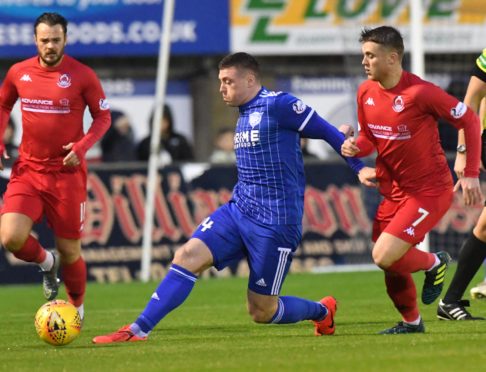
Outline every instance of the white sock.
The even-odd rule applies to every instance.
[[[47,271],[51,269],[54,263],[54,257],[52,253],[48,251],[46,251],[46,256],[43,262],[42,262],[38,264],[43,271]]]
[[[421,318],[420,314],[419,316],[416,320],[412,321],[403,321],[408,324],[415,325],[415,326],[420,324]]]
[[[439,265],[440,264],[440,260],[438,256],[436,255],[438,254],[434,254],[435,260],[434,265],[433,263],[432,267],[425,271],[429,271],[433,269]]]
[[[139,337],[147,337],[149,333],[144,332],[141,330],[139,325],[135,323],[133,323],[130,325],[130,329],[133,333],[135,335]]]
[[[82,320],[84,319],[84,304],[82,304],[78,307],[77,308],[78,312]]]

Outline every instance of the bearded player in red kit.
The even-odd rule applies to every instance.
[[[0,139],[5,129],[15,101],[20,100],[23,133],[19,149],[19,157],[13,167],[11,177],[3,197],[4,203],[1,213],[0,232],[2,245],[16,257],[21,260],[38,264],[43,274],[44,295],[48,301],[57,297],[59,283],[57,272],[62,265],[62,275],[70,302],[77,307],[83,319],[84,315],[83,304],[87,278],[86,265],[81,255],[81,234],[85,214],[87,194],[87,169],[84,157],[86,152],[110,127],[110,112],[101,84],[93,70],[65,54],[67,19],[56,13],[43,13],[34,23],[34,39],[39,55],[13,65],[9,70],[0,89]],[[57,253],[46,251],[31,233],[33,224],[41,220],[44,215],[54,233]],[[93,119],[90,129],[85,134],[83,130],[83,117],[87,106]],[[6,159],[5,146],[1,142],[0,152]]]
[[[438,87],[401,68],[404,51],[403,40],[397,29],[386,26],[362,30],[361,38],[363,57],[362,63],[368,78],[359,88],[357,97],[360,131],[357,139],[349,138],[344,142],[341,149],[344,156],[365,156],[376,150],[376,179],[380,192],[384,197],[375,216],[372,239],[375,243],[372,253],[374,262],[384,271],[387,293],[403,318],[398,324],[379,333],[386,334],[422,333],[425,328],[418,309],[416,289],[411,273],[425,270],[425,279],[422,290],[422,302],[429,305],[439,297],[443,286],[444,277],[450,258],[446,252],[430,253],[419,250],[416,246],[446,213],[452,202],[453,192],[461,187],[465,204],[469,206],[479,203],[482,197],[479,185],[480,144],[480,128],[478,116],[463,103],[448,94]],[[464,174],[453,189],[453,180],[443,151],[440,144],[437,123],[437,118],[443,118],[458,129],[464,129],[467,150]]]

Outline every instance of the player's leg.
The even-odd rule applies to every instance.
[[[248,310],[254,321],[258,323],[286,324],[295,323],[304,320],[312,320],[315,324],[315,335],[320,336],[326,334],[332,334],[335,332],[334,317],[336,310],[336,302],[334,298],[330,296],[325,297],[318,302],[292,296],[272,296],[259,294],[248,289],[247,297],[248,305]]]
[[[211,252],[204,242],[196,238],[192,238],[177,251],[167,274],[153,293],[145,308],[135,321],[129,325],[123,327],[113,333],[94,337],[92,341],[97,344],[140,341],[146,340],[153,328],[170,312],[177,308],[184,302],[191,292],[197,280],[197,274],[202,272],[207,268],[211,267],[213,260]]]
[[[182,304],[191,292],[197,279],[197,275],[213,265],[220,270],[230,262],[243,257],[241,248],[242,244],[237,231],[237,225],[233,220],[228,205],[224,205],[203,221],[194,233],[192,238],[178,250],[166,276],[152,295],[144,310],[136,320],[131,324],[122,328],[116,332],[108,335],[98,336],[93,339],[93,343],[108,343],[146,340],[149,333],[167,314]]]
[[[57,249],[59,253],[62,275],[69,301],[77,308],[82,320],[84,317],[84,299],[86,290],[87,278],[87,271],[86,264],[81,254],[81,239],[68,239],[55,236],[55,240]]]
[[[87,193],[86,188],[86,172],[83,168],[74,172],[54,172],[43,175],[44,185],[41,192],[44,210],[48,224],[54,232],[56,248],[60,257],[60,264],[62,268],[62,275],[69,301],[78,308],[81,318],[84,318],[84,299],[87,282],[87,271],[86,264],[81,254],[81,235],[85,219]]]
[[[177,251],[167,274],[157,288],[143,311],[131,326],[132,331],[137,335],[145,338],[157,324],[170,312],[181,305],[190,294],[197,280],[199,274],[212,266],[213,260],[212,253],[203,241],[196,238],[192,238]]]
[[[386,334],[424,332],[423,322],[420,317],[416,301],[416,289],[410,273],[422,270],[427,271],[422,294],[423,303],[431,303],[440,295],[448,262],[448,257],[446,253],[443,258],[441,253],[437,255],[419,250],[414,245],[422,240],[426,233],[433,227],[446,211],[448,198],[431,198],[410,198],[400,203],[390,202],[380,206],[384,211],[378,213],[374,235],[378,236],[373,251],[373,258],[376,264],[385,271],[385,280],[387,291],[395,306],[402,315],[403,320],[393,327],[382,332]],[[380,216],[386,218],[380,221]]]
[[[483,263],[486,256],[486,208],[483,209],[477,223],[468,239],[464,243],[459,253],[457,268],[452,280],[443,300],[439,303],[437,313],[439,319],[450,320],[483,320],[483,318],[473,316],[464,308],[469,306],[469,301],[462,300],[465,290]]]
[[[431,253],[421,251],[415,247],[437,223],[447,211],[452,200],[452,193],[445,193],[436,197],[428,197],[418,196],[410,197],[400,202],[396,212],[384,229],[373,249],[373,256],[378,265],[388,271],[399,273],[412,273],[420,270],[425,271],[425,278],[421,296],[423,304],[430,304],[437,299],[442,290],[446,273],[451,257],[445,252]]]
[[[328,327],[329,334],[334,332],[333,318],[335,310],[335,299],[329,306],[333,308],[329,310],[325,303],[313,301],[302,298],[290,296],[279,296],[280,290],[290,267],[293,255],[301,238],[301,226],[265,226],[257,224],[244,216],[240,216],[243,239],[248,250],[248,257],[250,272],[247,298],[248,304],[248,310],[253,320],[258,323],[276,323],[280,324],[295,323],[304,320],[312,320],[320,323],[325,319],[329,322]]]
[[[392,301],[396,309],[400,312],[402,319],[397,325],[382,332],[383,334],[401,333],[420,332],[424,331],[416,300],[416,287],[411,275],[411,269],[407,259],[403,259],[412,247],[410,243],[404,241],[384,231],[379,237],[373,249],[373,258],[376,264],[385,271],[385,283],[388,295]],[[398,266],[401,270],[396,270]],[[432,257],[432,265],[434,261]]]
[[[34,186],[36,182],[35,174],[31,174],[25,167],[20,173],[17,165],[13,170],[9,184],[3,198],[4,204],[2,208],[2,215],[0,221],[0,233],[2,245],[19,259],[24,261],[38,264],[43,274],[44,294],[47,300],[53,300],[57,295],[58,289],[57,268],[58,266],[54,255],[43,248],[35,237],[30,234],[33,226],[34,222],[40,220],[42,213],[42,201],[39,194]]]

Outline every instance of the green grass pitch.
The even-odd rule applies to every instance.
[[[191,295],[181,308],[170,314],[153,331],[148,342],[101,346],[91,344],[92,336],[110,332],[135,319],[158,283],[143,284],[139,283],[109,285],[89,284],[86,302],[86,316],[84,328],[79,338],[66,347],[53,347],[42,342],[36,335],[33,323],[34,314],[43,302],[40,285],[24,286],[0,286],[0,371],[217,371],[424,371],[477,371],[486,369],[486,322],[449,322],[437,320],[435,316],[436,304],[420,306],[426,329],[426,334],[385,336],[375,333],[398,322],[399,317],[385,293],[383,274],[378,272],[288,275],[281,294],[300,296],[318,300],[325,295],[332,294],[339,300],[336,321],[336,332],[335,336],[315,337],[310,321],[291,325],[255,325],[247,314],[245,305],[246,279],[241,278],[211,279],[200,280]],[[486,316],[486,301],[476,300],[471,302],[473,314]],[[419,294],[422,286],[423,272],[415,276]],[[474,280],[473,285],[481,280],[482,271]],[[65,298],[63,289],[59,298]]]

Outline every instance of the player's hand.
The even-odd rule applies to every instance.
[[[360,148],[356,146],[356,139],[353,137],[351,137],[346,139],[343,143],[341,147],[341,154],[344,156],[349,157],[353,157],[360,152]]]
[[[63,165],[68,166],[77,166],[81,163],[78,157],[74,151],[72,151],[72,149],[74,145],[74,143],[70,143],[68,144],[63,146],[63,149],[69,152],[63,160]]]
[[[351,125],[345,124],[343,124],[339,126],[338,130],[342,133],[344,134],[345,138],[346,139],[354,136],[354,129]]]
[[[454,171],[458,179],[462,178],[464,175],[464,171],[466,164],[466,154],[464,153],[457,153],[454,165]]]
[[[359,171],[358,176],[360,182],[366,186],[371,187],[376,187],[379,185],[376,181],[376,169],[371,167],[364,167]]]
[[[10,159],[10,157],[7,152],[6,148],[3,148],[2,155],[1,157],[0,155],[0,170],[4,170],[4,166],[2,158],[3,159]]]
[[[461,177],[457,182],[454,188],[454,192],[455,192],[462,188],[463,193],[464,205],[469,206],[475,205],[483,201],[483,196],[480,187],[479,179],[477,178],[465,177]]]

